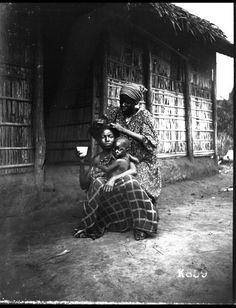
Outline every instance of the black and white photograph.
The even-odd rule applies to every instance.
[[[235,279],[233,274],[234,256],[234,217],[233,213],[234,185],[234,2],[186,2],[182,3],[160,2],[0,2],[0,272],[0,304],[131,305],[231,305],[236,303]]]

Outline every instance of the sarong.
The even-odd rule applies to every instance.
[[[158,211],[145,191],[134,177],[130,176],[126,176],[116,181],[113,190],[110,192],[104,192],[102,189],[107,180],[101,177],[94,179],[87,192],[87,200],[84,201],[83,206],[83,210],[84,212],[83,217],[78,226],[78,229],[83,230],[94,230],[92,229],[100,230],[101,235],[106,231],[104,230],[115,232],[125,232],[133,229],[137,229],[145,232],[150,235],[156,234],[157,232],[159,218]]]

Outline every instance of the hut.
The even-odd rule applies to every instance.
[[[77,145],[91,145],[91,153],[97,149],[87,132],[92,120],[105,113],[109,106],[119,104],[119,91],[122,84],[130,81],[144,84],[148,90],[144,107],[153,113],[159,128],[159,158],[162,165],[164,180],[168,182],[205,174],[217,170],[216,75],[216,51],[233,58],[233,46],[218,27],[170,3],[81,3],[0,3],[0,10],[0,153],[0,178],[33,175],[37,185],[42,185],[45,180],[45,173],[53,166],[54,170],[61,168],[79,171],[75,150]]]

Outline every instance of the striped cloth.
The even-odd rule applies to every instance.
[[[133,176],[126,176],[117,180],[112,192],[104,192],[102,188],[106,181],[105,178],[100,177],[93,180],[87,193],[87,200],[84,202],[83,207],[84,212],[83,219],[81,220],[77,229],[84,230],[87,235],[91,233],[98,233],[97,237],[102,236],[106,230],[116,232],[123,232],[135,229],[143,231],[150,235],[153,235],[157,233],[158,222],[159,218],[157,209],[156,209],[145,191],[141,187],[138,181]]]

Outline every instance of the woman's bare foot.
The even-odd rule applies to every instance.
[[[137,240],[143,240],[148,237],[148,234],[146,232],[139,230],[135,229],[134,232],[134,236],[135,240],[139,241]]]

